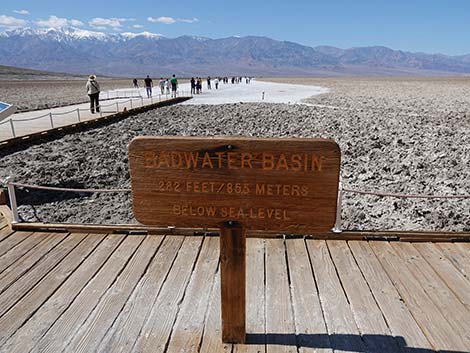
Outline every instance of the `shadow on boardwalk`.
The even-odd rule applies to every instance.
[[[405,339],[400,336],[365,334],[366,335],[344,334],[278,334],[274,333],[264,334],[255,334],[247,334],[246,339],[246,344],[260,344],[294,346],[298,347],[331,349],[335,351],[347,351],[364,353],[369,352],[393,353],[397,352],[416,353],[470,353],[470,351],[460,351],[440,349],[436,351],[428,348],[408,347]]]

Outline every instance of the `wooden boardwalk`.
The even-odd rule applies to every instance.
[[[0,218],[0,352],[10,353],[45,352],[237,352],[241,353],[290,352],[408,352],[412,353],[447,352],[470,352],[470,243],[422,243],[287,239],[247,239],[247,345],[221,345],[220,319],[219,242],[218,237],[64,233],[44,233],[10,232],[4,219]]]

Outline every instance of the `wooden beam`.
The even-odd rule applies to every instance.
[[[228,221],[221,226],[220,239],[220,262],[221,284],[222,339],[223,343],[244,343],[246,334],[246,322],[245,318],[246,312],[245,308],[246,304],[246,236],[244,227],[236,222]]]

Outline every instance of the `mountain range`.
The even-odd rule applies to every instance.
[[[148,74],[154,76],[167,76],[174,73],[180,76],[205,75],[298,76],[329,76],[352,75],[385,76],[412,75],[461,75],[470,74],[470,55],[452,56],[440,54],[413,53],[379,46],[342,49],[330,46],[310,47],[287,41],[280,41],[260,36],[232,37],[217,39],[193,36],[182,36],[175,38],[168,38],[161,35],[146,32],[110,34],[90,31],[71,27],[58,29],[39,29],[23,28],[0,32],[0,64],[42,70],[80,74],[94,73],[112,76],[142,76]]]

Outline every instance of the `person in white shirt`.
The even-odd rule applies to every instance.
[[[90,99],[90,110],[93,115],[95,112],[95,106],[96,108],[96,112],[100,112],[99,100],[100,88],[95,75],[90,75],[88,80],[86,86],[87,93]]]

